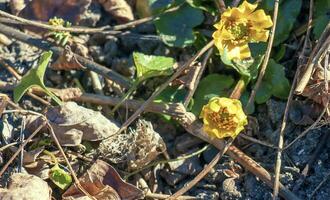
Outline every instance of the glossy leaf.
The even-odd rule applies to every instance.
[[[72,178],[70,174],[62,169],[57,165],[54,166],[54,167],[50,169],[50,175],[49,177],[52,182],[57,186],[63,190],[70,186],[72,182]]]
[[[299,14],[302,6],[302,0],[287,0],[283,1],[280,1],[277,23],[275,34],[274,42],[273,46],[277,46],[278,45],[284,41],[289,37],[290,33],[293,29],[294,25]],[[266,0],[259,6],[269,12],[268,13],[268,14],[272,14],[273,12],[274,6],[274,1],[272,0]]]
[[[202,23],[204,19],[203,12],[199,9],[194,8],[189,5],[183,5],[177,10],[170,12],[164,14],[160,16],[158,20],[155,21],[156,28],[158,32],[164,43],[169,46],[180,47],[184,47],[193,44],[196,38],[193,32],[193,28],[197,26]]]
[[[324,30],[326,26],[330,21],[330,0],[315,0],[315,7],[313,16],[314,20],[313,19],[314,24],[313,33],[316,39],[318,39]]]
[[[43,81],[45,72],[49,62],[52,56],[52,52],[50,51],[46,51],[48,52],[43,53],[39,59],[38,64],[36,68],[32,68],[25,76],[23,76],[20,82],[15,88],[13,92],[14,101],[17,103],[22,97],[30,88],[35,86],[39,87],[56,102],[60,105],[62,103],[60,99],[58,98],[51,92],[45,86]]]
[[[142,81],[149,78],[159,76],[169,75],[173,73],[174,58],[173,60],[173,58],[161,56],[147,55],[137,52],[133,52],[133,57],[137,72],[137,77],[138,81]]]
[[[221,56],[221,59],[224,63],[225,64],[234,68],[239,74],[243,76],[248,77],[249,81],[251,78],[252,80],[256,78],[257,76],[259,67],[262,61],[264,56],[263,55],[259,55],[254,58],[251,58],[243,60],[229,60],[227,55],[227,51],[226,48],[224,52]]]
[[[272,96],[274,96],[281,99],[286,99],[289,93],[290,89],[290,84],[287,78],[285,77],[284,68],[281,64],[276,63],[273,59],[270,59],[268,65],[264,78],[256,94],[256,102],[259,104],[264,103]]]
[[[221,96],[223,97],[228,96],[229,89],[233,86],[234,80],[231,76],[222,75],[216,74],[210,74],[201,80],[195,93],[194,98],[194,104],[192,108],[192,112],[196,115],[198,116],[199,115],[202,108],[209,100],[211,98],[215,96]]]

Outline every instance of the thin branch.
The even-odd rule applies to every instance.
[[[17,150],[6,163],[2,168],[0,172],[0,176],[1,178],[4,172],[5,172],[8,167],[20,153],[26,145],[46,124],[46,121],[43,121],[43,122],[29,137],[21,144]]]
[[[188,84],[193,86],[188,88],[190,89],[189,90],[188,93],[185,98],[183,103],[185,107],[187,107],[195,92],[198,86],[200,80],[205,70],[207,63],[209,59],[212,54],[213,50],[213,48],[212,48],[208,50],[204,58],[200,67],[198,66],[197,65],[195,70],[196,76],[193,76],[192,80],[191,78],[191,83]]]
[[[46,51],[51,50],[54,54],[56,56],[60,56],[63,54],[64,50],[63,48],[53,46],[53,45],[46,41],[38,38],[33,37],[9,26],[4,25],[0,23],[0,33],[1,33],[9,37],[15,38],[16,39],[20,41],[36,47],[38,48]],[[94,62],[87,59],[82,56],[75,54],[73,54],[78,61],[85,67],[90,70],[102,75],[103,76],[109,79],[110,79],[124,87],[129,88],[130,84],[130,83],[126,78],[114,71],[106,67]]]
[[[263,78],[266,71],[266,70],[270,56],[271,51],[272,49],[274,38],[276,28],[278,12],[279,2],[279,0],[275,0],[274,3],[273,23],[272,29],[271,30],[267,48],[263,62],[260,71],[257,81],[252,91],[250,96],[246,107],[249,108],[250,108],[254,101],[256,93],[261,83]]]
[[[169,83],[176,79],[179,75],[197,59],[202,55],[209,49],[213,46],[214,42],[213,40],[210,42],[205,46],[198,52],[187,62],[178,68],[178,70],[164,83],[142,104],[140,108],[133,113],[114,135],[110,136],[107,138],[105,138],[105,140],[118,134],[127,129],[128,126],[142,113],[145,109],[154,99],[156,97],[169,85]]]
[[[302,61],[305,51],[309,37],[312,20],[313,4],[313,0],[310,0],[309,19],[308,23],[309,23],[308,29],[306,35],[303,47],[303,49],[299,57],[298,63],[298,67],[297,67],[292,85],[290,91],[283,118],[279,135],[277,154],[276,156],[275,173],[273,192],[273,200],[276,200],[278,197],[280,181],[279,182],[280,177],[281,165],[282,161],[281,158],[283,149],[284,139],[284,132],[287,124],[287,120],[289,115],[289,111],[293,96],[295,88],[300,72],[301,63],[299,61],[303,62]]]

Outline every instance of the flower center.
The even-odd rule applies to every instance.
[[[233,36],[234,36],[235,40],[246,39],[248,38],[249,29],[247,23],[243,22],[231,22],[233,23],[229,23],[229,26],[228,24],[227,28]]]
[[[223,108],[218,111],[220,112],[214,112],[210,114],[210,118],[213,123],[217,126],[217,128],[226,130],[228,131],[236,128],[237,124],[233,119],[234,119],[234,115],[229,113],[227,108]]]

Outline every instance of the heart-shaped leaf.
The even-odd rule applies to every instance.
[[[160,16],[158,20],[155,21],[155,25],[160,36],[165,44],[169,46],[180,47],[184,47],[193,44],[196,38],[193,32],[193,28],[201,24],[204,19],[203,12],[199,9],[194,8],[189,5],[183,5],[177,10],[170,12],[168,12]]]
[[[278,15],[276,28],[274,42],[273,46],[277,46],[288,38],[293,28],[302,6],[302,0],[286,0],[284,1],[279,1],[282,3],[280,3]],[[272,0],[264,0],[261,6],[264,9],[270,14],[272,14],[274,7],[274,1]]]
[[[173,72],[174,59],[169,57],[160,56],[148,55],[143,54],[138,52],[133,52],[133,57],[137,72],[137,77],[138,81],[142,81],[152,77],[160,76],[164,76],[172,74]]]
[[[32,68],[25,76],[23,76],[20,82],[15,88],[13,92],[14,101],[17,103],[28,90],[29,89],[34,86],[39,87],[57,103],[60,105],[62,103],[60,99],[46,88],[43,81],[45,72],[49,62],[52,56],[52,52],[50,51],[46,51],[48,52],[43,53],[39,59],[38,64],[36,68]]]
[[[282,99],[286,99],[289,93],[290,89],[290,84],[288,80],[285,76],[284,67],[280,64],[276,63],[273,59],[270,59],[265,74],[264,78],[256,94],[256,103],[261,104],[261,103],[265,103],[272,95],[278,98]]]

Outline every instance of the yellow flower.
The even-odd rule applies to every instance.
[[[239,100],[227,98],[214,97],[210,99],[208,104],[203,106],[200,116],[203,120],[204,125],[203,126],[203,130],[212,137],[221,138],[230,137],[234,138],[243,130],[245,125],[247,125],[247,117],[243,111],[241,103]]]
[[[264,11],[260,9],[255,11],[257,4],[251,4],[245,1],[238,7],[232,8],[227,9],[221,16],[221,21],[214,25],[217,30],[213,34],[214,41],[216,46],[219,50],[222,55],[226,49],[229,60],[238,59],[242,60],[251,57],[250,50],[247,43],[259,42],[261,41],[266,42],[269,35],[269,31],[265,30],[273,25],[270,16],[266,15]]]

